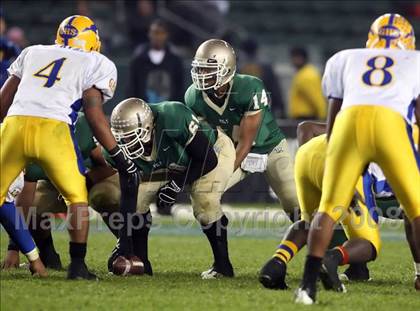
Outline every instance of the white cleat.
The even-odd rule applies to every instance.
[[[201,277],[203,280],[212,279],[216,279],[224,277],[222,276],[224,275],[218,272],[213,268],[213,267],[208,270],[201,273]]]
[[[307,291],[301,288],[298,288],[295,293],[295,298],[294,302],[298,304],[309,305],[311,305],[315,303],[315,302],[309,295]]]

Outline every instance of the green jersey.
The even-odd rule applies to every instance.
[[[150,176],[154,172],[167,169],[178,171],[185,171],[189,165],[190,159],[185,149],[189,143],[194,137],[197,131],[203,132],[208,138],[210,143],[214,144],[216,139],[215,130],[205,123],[199,121],[192,111],[181,102],[168,101],[149,105],[153,113],[155,125],[153,139],[153,149],[152,154],[154,161],[148,161],[138,158],[133,161],[144,175]],[[108,156],[105,158],[113,165]]]
[[[262,114],[262,120],[252,148],[250,152],[263,154],[268,153],[285,137],[275,121],[270,109],[268,97],[261,80],[253,76],[247,75],[236,74],[230,84],[228,93],[222,105],[215,103],[206,92],[196,90],[192,84],[185,93],[185,103],[197,116],[202,118],[207,121],[210,125],[221,128],[233,141],[236,144],[238,140],[240,121],[245,116],[254,114],[260,110]]]
[[[75,142],[78,146],[82,157],[84,161],[84,165],[87,167],[91,167],[90,158],[91,151],[96,148],[96,144],[92,132],[84,114],[80,112],[75,126],[74,133]],[[25,169],[25,180],[34,182],[38,180],[47,180],[48,178],[42,168],[38,164],[32,163],[27,165]]]

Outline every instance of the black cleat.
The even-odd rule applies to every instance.
[[[49,251],[48,249],[48,251],[40,252],[40,258],[46,268],[52,269],[55,270],[62,270],[63,268],[59,254],[53,250]]]
[[[359,264],[350,264],[348,268],[343,272],[345,273],[340,274],[340,280],[343,281],[357,281],[361,282],[365,281],[369,281],[371,280],[369,270],[366,263],[361,263]]]
[[[108,257],[107,266],[109,272],[113,272],[113,263],[116,259],[118,257],[123,254],[120,251],[118,242],[117,244],[114,248],[109,258]]]
[[[338,265],[336,261],[332,256],[329,256],[328,252],[327,252],[322,262],[320,273],[320,278],[323,285],[326,290],[332,290],[337,292],[341,292],[346,293],[346,288],[340,280],[338,274]]]
[[[279,289],[284,290],[289,288],[285,282],[285,280],[287,267],[285,263],[277,258],[273,257],[263,266],[259,274],[259,281],[265,288],[272,289]]]
[[[153,276],[153,271],[152,266],[149,260],[145,260],[147,261],[143,261],[144,267],[144,274],[146,274],[152,276]]]
[[[67,279],[74,280],[92,280],[97,281],[99,280],[97,276],[89,271],[84,261],[82,260],[72,260],[68,268],[68,270]]]

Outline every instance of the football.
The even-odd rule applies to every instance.
[[[144,265],[143,263],[138,257],[134,256],[130,256],[127,258],[123,256],[118,256],[114,261],[112,267],[112,272],[116,275],[126,276],[131,275],[143,275],[144,271]]]
[[[415,284],[414,285],[416,290],[419,291],[420,291],[420,276],[417,276],[415,280]]]

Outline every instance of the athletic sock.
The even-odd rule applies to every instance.
[[[214,258],[214,263],[217,268],[222,269],[226,269],[231,271],[221,271],[222,272],[231,272],[232,267],[229,258],[228,250],[227,231],[227,226],[229,222],[227,217],[224,214],[219,220],[210,224],[206,226],[202,226],[203,231],[207,237],[212,249]]]
[[[87,243],[83,243],[71,242],[69,244],[69,251],[71,259],[71,261],[83,262],[85,258],[87,251]]]
[[[6,202],[0,207],[0,221],[12,240],[16,243],[21,251],[27,256],[30,261],[36,260],[39,256],[34,242],[20,212],[16,208],[14,203]]]
[[[347,250],[342,246],[337,246],[332,250],[327,253],[330,253],[334,260],[336,261],[337,265],[344,265],[348,264],[349,260],[349,256]]]
[[[304,273],[301,285],[302,288],[306,288],[315,289],[316,287],[316,283],[319,275],[322,262],[322,258],[309,255],[307,255],[304,268]]]
[[[133,235],[133,251],[136,256],[140,258],[143,262],[148,261],[148,237],[152,222],[152,216],[149,210],[147,213],[141,214],[136,214],[133,220]]]
[[[283,240],[279,245],[274,255],[272,256],[280,260],[284,263],[286,264],[295,256],[298,251],[298,248],[294,242],[287,240]]]

